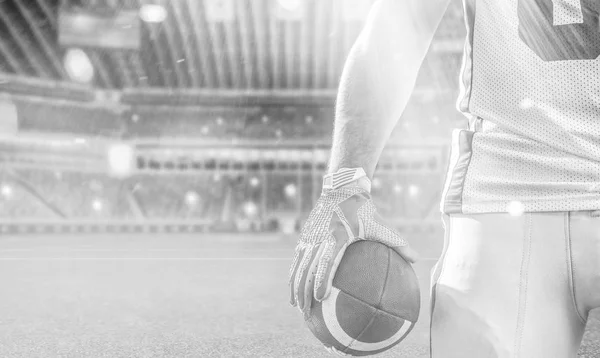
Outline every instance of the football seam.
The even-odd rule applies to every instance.
[[[374,320],[379,313],[383,313],[385,315],[389,315],[396,318],[400,318],[378,309],[376,309],[370,321],[365,327],[353,341],[352,343],[353,343],[358,340],[360,341],[360,339],[364,333],[368,328],[370,328],[374,321]],[[404,322],[402,326],[407,322],[414,323],[406,319],[402,319],[404,320]],[[399,339],[401,339],[407,335],[405,334],[404,336]],[[347,347],[351,349],[351,346]]]
[[[342,293],[355,300],[365,304],[370,307],[371,307],[377,311],[373,314],[375,314],[380,312],[389,316],[407,321],[413,322],[408,319],[394,314],[383,310],[379,308],[375,307],[370,303],[363,300],[354,296],[353,295],[341,290],[338,287],[338,290]]]
[[[385,278],[383,282],[383,286],[382,291],[380,295],[376,309],[380,309],[381,305],[384,295],[386,291],[387,284],[389,277],[390,269],[391,257],[390,253],[391,249],[388,248],[387,255],[388,253],[387,261],[386,274]]]
[[[363,303],[375,309],[369,322],[357,336],[357,337],[352,339],[351,343],[344,348],[342,352],[344,353],[348,353],[348,350],[355,350],[352,346],[354,342],[359,341],[361,337],[368,328],[370,328],[374,321],[374,320],[379,313],[396,318],[400,319],[404,321],[403,325],[408,322],[412,325],[408,331],[397,341],[391,344],[391,345],[382,349],[386,350],[390,347],[396,345],[400,341],[406,337],[414,327],[414,322],[411,321],[405,318],[400,317],[372,306],[368,303],[353,296],[343,291],[339,291],[342,293],[346,293],[350,298]],[[375,352],[371,352],[372,355]]]
[[[360,338],[368,328],[372,325],[375,318],[378,312],[378,309],[376,309],[376,310],[373,314],[369,322],[357,336],[357,337],[352,340],[346,347],[344,350],[344,353],[347,353],[348,349],[352,349],[352,345],[357,341],[360,339]]]

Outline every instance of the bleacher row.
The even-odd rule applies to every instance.
[[[181,108],[165,106],[140,106],[118,111],[106,108],[65,101],[58,101],[14,95],[11,99],[18,113],[19,131],[33,131],[54,134],[63,134],[68,133],[74,136],[136,139],[172,137],[229,140],[245,139],[250,140],[266,140],[284,142],[288,140],[330,139],[332,130],[334,115],[333,102],[326,107],[285,107],[274,109],[267,107],[248,107],[231,109],[222,107],[187,107]],[[447,137],[454,127],[464,126],[466,120],[454,109],[457,96],[456,91],[433,87],[419,95],[415,95],[408,105],[400,122],[393,134],[397,138],[407,139]],[[449,64],[445,62],[423,65],[457,67],[458,63]],[[458,78],[458,72],[452,72],[452,83],[448,85],[453,87]],[[429,82],[441,82],[436,78],[422,80]]]
[[[19,103],[23,133],[36,130],[43,141],[55,135],[72,139],[53,141],[52,150],[33,141],[23,149],[17,145],[3,146],[0,158],[4,170],[0,169],[0,232],[135,232],[148,229],[152,232],[245,231],[296,231],[320,194],[321,177],[325,169],[332,126],[331,109],[317,109],[315,113],[301,109],[258,110],[229,109],[219,116],[209,110],[200,117],[196,113],[183,110],[170,117],[160,111],[128,113],[125,128],[108,117],[87,116],[85,110],[72,111],[67,103],[51,111],[45,111],[46,102]],[[432,154],[427,142],[439,145],[449,140],[451,130],[465,121],[454,109],[454,95],[432,93],[432,98],[421,97],[410,104],[388,144],[391,149],[384,151],[372,191],[383,216],[393,220],[399,217],[416,222],[402,227],[418,226],[426,219],[436,215],[436,209],[446,158],[444,153]],[[102,161],[107,142],[135,143],[134,172],[122,178],[111,177]],[[416,143],[418,150],[393,149],[407,142]],[[246,113],[245,117],[237,117],[238,112]],[[17,220],[28,220],[26,224]]]
[[[0,173],[0,231],[14,233],[57,232],[164,232],[233,231],[296,231],[320,194],[320,175],[312,173],[287,174],[273,173],[251,173],[243,174],[211,172],[204,175],[179,176],[140,174],[121,179],[113,178],[103,174],[51,171],[43,169],[9,169]],[[422,220],[434,215],[440,178],[436,173],[397,173],[384,171],[373,181],[373,194],[380,207],[382,215],[391,219]]]
[[[83,234],[87,235],[96,234],[177,234],[215,233],[220,230],[215,230],[211,222],[203,222],[195,224],[187,223],[178,224],[171,222],[162,223],[148,222],[141,223],[129,222],[102,222],[72,221],[61,223],[41,223],[37,221],[23,222],[19,223],[9,222],[0,223],[0,235],[19,235],[26,234],[30,235],[71,234]],[[429,233],[436,232],[440,224],[438,220],[430,219],[425,221],[413,221],[409,222],[401,221],[391,223],[400,233]],[[293,230],[282,229],[278,224],[271,225],[271,230],[253,228],[254,231],[292,234],[299,231],[303,221],[293,222]],[[220,231],[229,233],[236,232],[248,232],[246,224],[236,228],[224,228]]]
[[[125,234],[138,233],[142,234],[149,233],[192,233],[207,232],[210,227],[209,222],[191,223],[185,223],[179,224],[171,222],[165,223],[147,222],[143,223],[127,222],[97,222],[79,221],[44,223],[33,220],[29,222],[25,221],[19,223],[11,222],[0,223],[0,234],[65,234],[69,233],[92,234],[118,233]]]

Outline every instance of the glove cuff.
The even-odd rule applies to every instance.
[[[343,187],[360,187],[370,193],[371,189],[371,182],[367,176],[363,168],[342,168],[334,173],[325,175],[323,178],[323,190],[337,189]]]

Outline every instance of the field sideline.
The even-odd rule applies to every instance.
[[[287,277],[289,261],[296,238],[271,235],[162,235],[0,236],[0,357],[316,357],[330,357],[304,326],[298,312],[288,305]],[[441,243],[440,235],[418,239],[409,235],[410,241],[425,259],[414,265],[421,283],[423,300],[421,318],[408,339],[396,348],[380,357],[427,358],[429,272],[438,254]],[[600,319],[597,314],[590,320],[579,357],[600,357]]]

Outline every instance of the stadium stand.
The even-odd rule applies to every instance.
[[[100,230],[112,225],[117,230],[168,227],[184,230],[297,230],[318,197],[333,126],[335,90],[345,57],[360,28],[361,13],[334,18],[328,23],[323,15],[313,24],[315,33],[331,34],[295,42],[294,37],[302,38],[304,25],[285,27],[286,18],[276,18],[285,36],[256,22],[242,24],[245,11],[260,11],[265,16],[278,16],[265,7],[266,2],[248,2],[248,9],[239,9],[237,26],[246,26],[272,40],[279,38],[283,47],[274,52],[265,51],[264,43],[256,43],[256,53],[245,46],[261,39],[233,33],[226,22],[213,33],[195,33],[189,49],[182,47],[182,31],[173,32],[174,40],[144,21],[141,25],[140,53],[116,46],[108,48],[92,47],[71,53],[62,70],[55,63],[65,52],[55,40],[35,35],[42,29],[55,32],[58,18],[36,4],[29,13],[43,25],[27,22],[21,37],[10,36],[3,40],[30,57],[22,66],[7,58],[1,74],[0,93],[15,106],[18,117],[18,135],[0,139],[1,184],[0,226],[21,222],[58,226],[67,230]],[[372,191],[384,215],[401,227],[426,227],[429,219],[437,220],[437,199],[447,157],[447,144],[453,128],[466,126],[466,120],[455,110],[464,26],[457,20],[463,11],[459,0],[452,2],[419,75],[415,92],[380,161]],[[208,11],[201,16],[180,18],[176,10],[165,19],[165,27],[209,28],[214,20],[207,7],[192,11]],[[71,65],[83,67],[85,60],[92,64],[92,82],[84,85],[68,73]],[[318,2],[312,10],[317,14],[333,14],[334,2]],[[0,8],[17,19],[24,10],[5,3]],[[214,39],[236,37],[241,49],[226,48],[227,43]],[[81,10],[96,16],[95,5],[83,1]],[[115,11],[103,9],[101,16],[113,16]],[[183,57],[195,52],[207,58]],[[222,61],[213,60],[221,53]],[[239,69],[231,64],[245,64]]]

